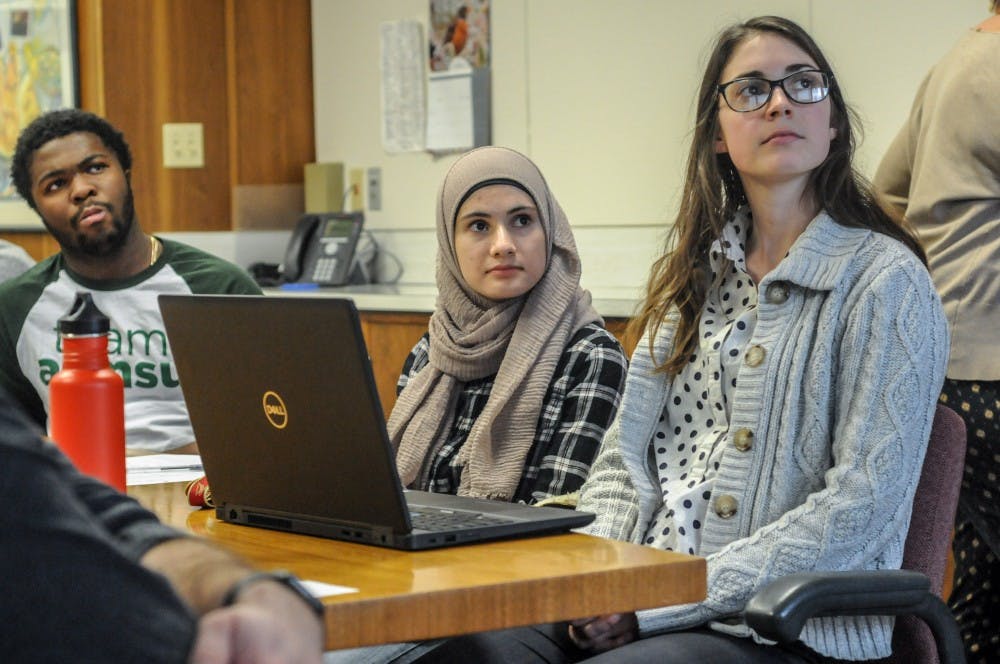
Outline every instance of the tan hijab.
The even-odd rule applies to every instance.
[[[464,382],[496,375],[491,394],[457,456],[464,467],[458,494],[509,501],[515,493],[532,444],[543,402],[558,362],[572,336],[587,323],[604,323],[592,306],[590,294],[579,286],[581,266],[568,221],[537,167],[527,157],[507,148],[485,147],[468,152],[457,160],[444,179],[439,197],[437,215],[438,252],[436,274],[438,293],[436,309],[430,320],[429,364],[409,381],[397,400],[388,422],[389,435],[397,451],[397,466],[403,485],[419,485],[428,452],[449,436],[455,415],[455,402]],[[489,300],[473,290],[462,276],[454,249],[454,224],[461,204],[477,188],[491,184],[510,184],[525,190],[536,203],[547,243],[547,265],[541,280],[525,295],[502,301]]]

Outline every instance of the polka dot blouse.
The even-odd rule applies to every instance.
[[[717,240],[710,250],[710,261],[714,286],[710,289],[699,322],[699,343],[686,368],[674,378],[665,408],[655,429],[651,443],[663,504],[654,512],[644,538],[645,543],[662,549],[697,554],[700,547],[701,533],[724,446],[719,444],[725,437],[729,429],[730,399],[735,390],[743,354],[752,336],[756,322],[757,290],[746,270],[745,243],[749,228],[748,216],[740,214],[725,227],[721,241]]]

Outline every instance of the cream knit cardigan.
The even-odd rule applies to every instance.
[[[707,556],[708,596],[704,602],[638,612],[642,636],[707,624],[736,634],[753,635],[740,621],[712,622],[738,616],[750,597],[771,579],[799,571],[899,568],[913,499],[948,356],[949,336],[941,305],[925,267],[903,245],[881,234],[840,226],[822,212],[798,239],[786,259],[759,284],[758,320],[751,343],[765,349],[765,361],[755,368],[741,366],[730,421],[730,431],[705,524],[699,555]],[[640,543],[660,498],[655,471],[651,469],[649,441],[669,395],[670,381],[661,373],[654,373],[647,342],[641,341],[631,362],[621,407],[581,493],[579,509],[598,513],[586,533]],[[890,654],[892,619],[880,617],[819,618],[806,624],[801,640],[820,653],[843,659],[876,659]],[[667,321],[654,341],[657,357],[665,356],[672,344],[675,327]],[[755,432],[753,449],[742,453],[732,443],[732,433],[745,427]],[[715,514],[715,502],[724,495],[736,499],[737,513],[727,519]],[[789,285],[786,302],[769,300],[767,287],[777,281]]]

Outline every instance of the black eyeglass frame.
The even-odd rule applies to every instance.
[[[717,86],[717,90],[729,108],[735,112],[742,113],[753,112],[767,105],[772,97],[776,87],[780,86],[786,97],[793,103],[805,105],[818,103],[828,98],[833,84],[834,76],[831,72],[810,68],[795,71],[780,79],[772,80],[757,76],[746,76],[737,78]],[[733,108],[724,91],[732,84],[749,80],[763,81],[769,83],[769,89],[766,97],[760,105],[753,108],[742,110]],[[806,73],[818,73],[826,78],[826,93],[822,98],[811,101],[800,101],[794,98],[784,86],[785,81],[791,78]]]

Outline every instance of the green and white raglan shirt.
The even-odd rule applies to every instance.
[[[48,407],[48,382],[61,366],[62,352],[56,321],[68,312],[78,292],[89,291],[99,309],[110,318],[109,357],[112,367],[124,378],[125,394],[126,445],[129,449],[160,453],[195,441],[156,298],[161,294],[261,294],[260,289],[244,270],[226,261],[179,242],[161,239],[164,251],[155,264],[127,280],[92,281],[70,272],[61,254],[46,259],[22,275],[0,285],[0,383],[41,427],[46,427]]]

